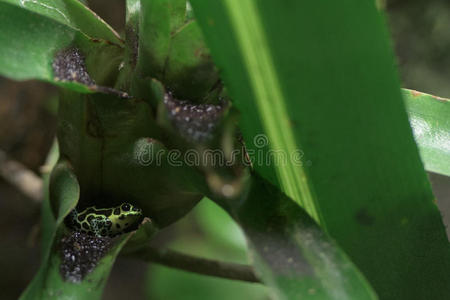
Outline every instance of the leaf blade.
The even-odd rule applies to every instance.
[[[450,176],[450,147],[448,143],[450,139],[450,121],[447,119],[450,114],[450,100],[407,89],[403,89],[403,93],[405,104],[407,108],[411,125],[421,156],[423,162],[427,171],[438,173],[443,175]]]
[[[104,21],[80,1],[72,0],[1,0],[1,2],[9,3],[21,8],[49,18],[63,25],[65,25],[75,30],[80,31],[91,38],[102,39],[107,40],[113,43],[121,44],[123,43],[118,34]]]
[[[0,1],[0,25],[3,29],[0,33],[0,42],[2,46],[0,50],[0,74],[15,80],[23,80],[36,79],[45,81],[82,93],[91,93],[96,92],[96,86],[87,84],[74,78],[59,78],[54,69],[53,64],[58,53],[69,48],[78,48],[83,55],[89,76],[99,84],[110,84],[111,78],[117,70],[122,50],[118,45],[113,45],[103,40],[98,41],[90,39],[79,30],[58,21],[44,14],[38,13],[32,10],[24,9],[13,1]],[[102,64],[102,68],[98,68],[98,64]],[[67,68],[71,66],[60,66]]]
[[[381,298],[418,298],[430,296],[443,297],[450,295],[450,283],[434,279],[448,277],[450,250],[438,209],[433,202],[433,196],[409,126],[383,21],[373,3],[369,1],[346,0],[338,3],[333,1],[262,1],[255,1],[255,9],[244,11],[260,16],[268,48],[260,47],[259,51],[266,51],[273,59],[290,122],[283,130],[290,130],[304,155],[301,162],[311,163],[305,170],[315,203],[326,229],[339,243],[372,284]],[[249,149],[257,153],[261,149],[251,144],[253,137],[265,132],[264,117],[257,113],[258,98],[250,79],[260,73],[257,68],[247,70],[238,30],[246,30],[249,40],[254,32],[251,26],[235,27],[230,19],[236,17],[224,6],[231,5],[237,9],[248,4],[230,0],[210,2],[192,0],[192,5],[234,103],[243,115],[241,122],[243,134]],[[277,185],[281,179],[269,165],[256,165],[254,170]],[[391,266],[388,274],[379,268],[380,257]],[[269,144],[264,154],[271,150],[283,150],[289,155],[287,149],[276,149]],[[268,134],[270,143],[275,138]],[[417,252],[428,254],[418,257]]]
[[[221,199],[214,195],[208,196],[226,209],[235,219],[243,230],[249,244],[249,253],[258,276],[267,286],[271,287],[278,299],[301,299],[305,298],[324,299],[377,299],[376,294],[364,277],[347,256],[337,245],[298,204],[281,192],[274,186],[256,174],[252,174],[248,184],[248,190],[238,199]]]

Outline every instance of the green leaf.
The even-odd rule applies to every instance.
[[[115,260],[121,249],[132,235],[131,233],[119,238],[107,251],[105,255],[99,260],[94,270],[83,278],[81,282],[75,282],[71,280],[63,278],[61,252],[64,247],[62,241],[72,235],[65,228],[63,220],[76,205],[80,196],[80,188],[71,166],[67,161],[62,160],[55,167],[52,172],[51,178],[50,193],[46,193],[46,197],[43,203],[43,236],[44,254],[42,264],[36,276],[22,295],[20,299],[62,299],[60,297],[74,299],[100,299],[109,274]],[[75,238],[72,246],[72,242],[68,245],[69,249],[77,249],[75,243],[82,243]],[[50,199],[54,203],[53,210],[57,216],[56,221],[49,203]]]
[[[172,35],[170,50],[165,65],[163,80],[169,90],[179,93],[184,99],[195,100],[200,98],[200,95],[205,95],[219,79],[213,63],[210,56],[209,51],[203,40],[203,36],[201,30],[196,22],[190,21]]]
[[[448,176],[450,176],[450,122],[449,118],[450,114],[450,100],[443,98],[430,95],[412,90],[403,89],[403,94],[409,117],[411,126],[414,132],[415,139],[419,147],[420,154],[426,170]]]
[[[69,47],[77,47],[85,58],[85,63],[89,76],[99,84],[106,84],[110,83],[120,61],[122,50],[118,45],[112,45],[103,40],[92,40],[79,30],[76,23],[61,22],[54,14],[55,10],[36,4],[44,2],[24,1],[25,7],[20,5],[21,1],[11,1],[1,0],[0,5],[0,26],[2,30],[0,34],[0,74],[16,80],[37,79],[47,81],[60,86],[85,93],[92,93],[96,88],[82,82],[58,77],[52,67],[56,54]],[[86,10],[78,1],[67,1],[67,3],[77,2],[70,10],[74,16],[79,12],[76,7]],[[97,20],[98,26],[105,26]],[[89,24],[95,27],[93,23],[87,22]],[[34,9],[25,9],[30,7]]]
[[[3,2],[13,4],[21,8],[49,18],[59,23],[80,31],[84,34],[93,39],[103,39],[113,43],[122,44],[123,42],[115,31],[104,21],[92,11],[79,1],[75,0],[1,0],[0,2]]]
[[[53,248],[48,263],[45,267],[45,282],[42,289],[39,293],[24,295],[22,299],[61,299],[61,297],[73,299],[100,299],[109,274],[116,258],[122,248],[128,240],[131,234],[128,234],[115,243],[112,248],[110,248],[105,256],[101,258],[94,270],[85,276],[81,282],[73,282],[64,280],[61,273],[60,266],[62,264],[60,250],[57,246]],[[62,234],[57,234],[55,240],[58,240],[62,238]]]
[[[129,24],[137,28],[138,23],[139,25],[140,7],[140,0],[127,0],[126,3],[126,23]]]
[[[169,247],[186,254],[223,261],[239,263],[248,263],[245,240],[238,226],[226,212],[208,199],[203,199],[187,216],[172,226],[171,230],[175,234],[175,238],[171,241]],[[210,276],[206,276],[166,267],[153,263],[149,268],[146,287],[146,291],[148,299],[169,299],[174,300],[181,299],[185,300],[190,299],[268,299],[270,290],[266,286],[259,284],[223,279]],[[199,236],[203,231],[207,234]]]
[[[72,41],[76,34],[74,30],[49,19],[4,2],[0,2],[0,22],[2,30],[0,34],[0,42],[2,46],[0,50],[0,71],[2,75],[15,79],[21,80],[33,78],[52,80],[52,75],[51,62],[56,51],[68,46]]]
[[[253,265],[260,279],[267,285],[271,287],[279,299],[301,299],[305,298],[324,299],[378,299],[364,277],[345,254],[301,207],[264,179],[255,174],[250,179],[248,190],[238,199],[217,199],[212,194],[211,198],[222,205],[236,220],[241,226],[248,240],[250,256],[254,259]]]
[[[124,59],[120,66],[121,70],[115,83],[115,87],[120,90],[128,91],[135,97],[137,96],[131,87],[132,83],[135,79],[134,72],[137,62],[138,55],[139,35],[140,0],[126,0],[126,14],[125,37],[125,44]]]
[[[71,92],[62,92],[60,99],[58,139],[61,153],[71,161],[82,189],[81,205],[86,206],[95,204],[105,207],[117,206],[126,199],[143,209],[145,215],[152,217],[157,225],[163,227],[175,221],[188,212],[202,197],[192,185],[192,168],[170,165],[171,160],[167,158],[167,150],[164,145],[163,133],[152,117],[154,113],[148,103],[135,99],[124,100],[110,95],[94,94],[82,95]]]
[[[42,220],[43,228],[43,252],[41,266],[34,278],[22,295],[20,299],[40,299],[44,296],[44,292],[48,274],[51,257],[55,256],[53,249],[54,247],[58,228],[62,223],[65,217],[76,205],[80,195],[80,191],[78,183],[70,165],[67,161],[61,160],[53,169],[51,176],[51,188],[49,192],[49,182],[46,178],[45,197],[42,206],[42,215],[44,219]],[[53,207],[57,212],[57,218],[52,212],[52,207],[50,200],[54,203],[59,203]]]
[[[140,31],[139,36],[139,59],[138,63],[141,75],[150,76],[160,79],[163,77],[165,63],[170,49],[171,34],[177,30],[184,20],[185,0],[168,1],[164,0],[153,0],[149,1],[141,1]]]
[[[205,234],[209,242],[217,244],[226,247],[227,253],[238,252],[236,253],[246,252],[246,246],[245,237],[239,226],[232,220],[228,214],[210,199],[205,198],[197,205],[193,211],[196,215],[196,220],[199,224],[200,228]],[[242,261],[244,264],[246,261]]]
[[[51,172],[58,161],[59,157],[59,148],[56,138],[47,156],[45,164],[43,168],[44,171],[42,176],[44,189],[43,190],[43,200],[41,208],[41,230],[42,234],[41,239],[41,260],[44,261],[47,255],[51,245],[55,228],[55,221],[56,221],[52,212],[50,201],[50,192],[49,188],[50,180],[50,176]]]
[[[188,18],[186,8],[186,0],[152,0],[150,1],[141,1],[141,8],[142,12],[140,22],[138,72],[142,77],[152,77],[158,79],[171,91],[183,98],[198,102],[203,99],[218,80],[218,75],[210,56],[209,51],[204,43],[202,34],[196,22]]]
[[[298,139],[292,129],[291,118],[288,113],[287,104],[288,100],[281,89],[281,79],[270,53],[270,45],[265,32],[262,21],[256,10],[256,1],[246,1],[240,4],[232,1],[225,1],[215,4],[198,3],[193,1],[193,8],[200,11],[198,16],[208,38],[215,40],[210,43],[212,51],[217,51],[216,63],[224,70],[224,79],[231,91],[236,105],[246,117],[241,119],[241,126],[246,142],[246,146],[253,152],[259,151],[270,142],[270,148],[276,151],[281,150],[290,155],[297,152],[300,147]],[[314,193],[311,189],[304,166],[300,164],[279,164],[273,168],[264,163],[258,163],[253,165],[261,174],[274,183],[278,182],[284,191],[303,206],[317,221],[321,222]],[[208,16],[200,9],[222,9],[222,14],[215,13]],[[233,35],[226,39],[222,39],[222,35],[229,35],[225,28],[232,31]],[[233,46],[233,51],[224,46],[225,42]],[[232,82],[227,82],[232,77],[234,77]],[[293,46],[288,46],[293,52]],[[222,23],[225,17],[226,23]],[[247,99],[253,99],[252,103]]]
[[[342,1],[240,1],[234,0],[212,1],[191,0],[191,2],[212,54],[235,105],[241,112],[241,127],[248,150],[265,157],[268,151],[280,151],[289,157],[298,151],[302,154],[301,163],[293,159],[286,163],[254,164],[255,170],[265,178],[278,185],[324,227],[337,242],[366,277],[382,299],[397,299],[450,298],[450,249],[442,221],[408,123],[384,23],[373,1],[346,0]],[[252,141],[260,134],[267,136],[265,149]],[[254,204],[256,209],[263,201]]]
[[[265,291],[264,286],[255,284],[251,284],[243,282],[223,279],[191,273],[180,270],[168,268],[164,266],[154,265],[149,270],[148,275],[148,280],[145,286],[147,299],[195,300],[200,299],[214,299],[218,300],[241,299],[251,300],[272,299],[267,296],[269,293]],[[191,248],[195,246],[193,241],[186,241]],[[196,246],[197,253],[202,251],[199,251],[200,246]]]

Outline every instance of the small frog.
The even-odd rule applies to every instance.
[[[114,237],[121,234],[135,230],[143,219],[143,215],[142,210],[128,203],[123,203],[117,207],[107,208],[98,208],[94,206],[88,207],[79,213],[74,209],[69,217],[71,220],[71,226],[74,230],[99,237],[106,237],[104,236]]]

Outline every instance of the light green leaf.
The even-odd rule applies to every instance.
[[[10,3],[19,7],[22,9],[47,17],[63,25],[65,25],[75,30],[80,31],[84,34],[93,39],[102,39],[113,43],[122,44],[123,42],[115,31],[104,21],[86,6],[78,0],[1,0],[0,2]]]
[[[101,85],[110,84],[119,63],[123,49],[117,45],[112,45],[104,40],[95,40],[91,39],[77,29],[76,24],[68,24],[57,19],[47,7],[36,5],[37,1],[25,1],[26,5],[30,4],[33,9],[27,9],[17,1],[11,1],[1,0],[0,5],[0,25],[2,29],[0,33],[0,75],[17,80],[39,79],[80,92],[91,93],[95,91],[96,87],[75,79],[59,78],[53,67],[53,63],[57,54],[68,48],[77,48],[85,59],[84,63],[89,75],[96,83]],[[75,15],[79,12],[75,6],[69,10]],[[78,8],[86,9],[81,4],[73,0]],[[97,26],[105,26],[100,21]],[[94,25],[88,22],[87,24]]]
[[[403,94],[409,117],[411,126],[414,132],[414,136],[419,148],[422,160],[425,166],[426,170],[448,176],[450,175],[450,100],[443,98],[411,90],[404,89]]]

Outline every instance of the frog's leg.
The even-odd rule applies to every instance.
[[[105,216],[97,216],[91,220],[91,226],[92,230],[96,236],[107,236],[109,232],[108,227],[110,222],[108,218]]]

